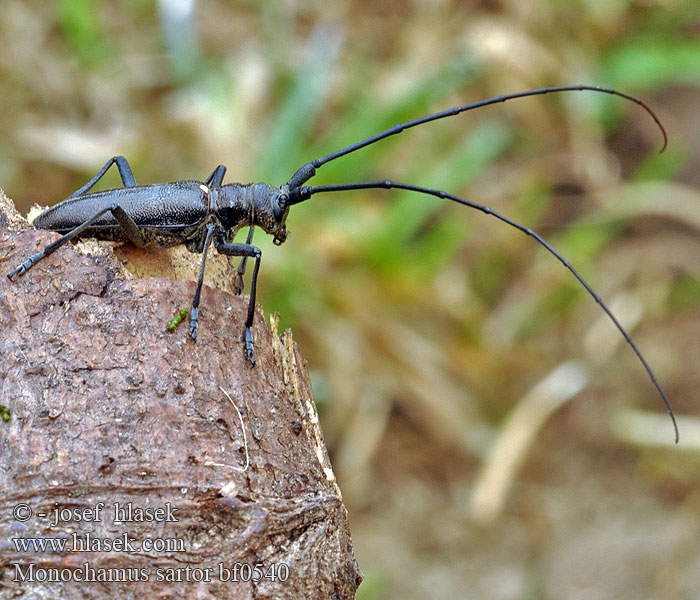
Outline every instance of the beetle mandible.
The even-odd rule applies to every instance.
[[[670,402],[649,365],[622,325],[593,289],[562,255],[534,231],[485,206],[458,197],[443,191],[389,180],[314,186],[304,185],[322,165],[410,128],[481,107],[519,98],[552,93],[584,90],[617,96],[638,104],[651,116],[663,135],[662,152],[667,144],[667,135],[659,119],[643,101],[614,89],[585,85],[571,85],[541,88],[499,96],[435,113],[397,125],[301,166],[283,186],[276,187],[263,183],[221,185],[227,167],[219,165],[204,182],[184,181],[152,185],[137,185],[127,160],[121,156],[112,157],[91,180],[63,201],[40,214],[32,221],[35,227],[65,234],[9,272],[10,279],[23,275],[35,264],[75,237],[92,237],[103,239],[129,241],[137,245],[173,246],[183,244],[192,252],[201,254],[200,268],[191,310],[189,333],[195,342],[198,334],[198,310],[208,248],[212,244],[221,254],[242,257],[237,280],[241,281],[247,258],[255,259],[243,339],[245,356],[254,366],[255,356],[252,328],[255,309],[256,287],[262,251],[251,243],[255,226],[274,236],[275,245],[281,245],[287,238],[286,221],[290,207],[306,200],[319,193],[381,188],[406,190],[450,200],[492,216],[532,237],[560,261],[586,289],[618,329],[638,358],[664,402],[672,421],[677,443],[678,428]],[[117,167],[124,187],[94,192],[90,191],[114,163]],[[246,225],[250,227],[245,243],[233,243],[235,234]]]

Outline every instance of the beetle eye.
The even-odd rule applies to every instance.
[[[283,216],[284,212],[286,208],[286,204],[288,200],[288,194],[283,193],[276,197],[272,202],[272,207],[275,220],[281,220]]]

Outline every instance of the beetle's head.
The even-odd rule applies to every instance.
[[[286,240],[288,233],[286,226],[286,220],[289,213],[288,194],[284,189],[276,189],[276,193],[271,202],[272,209],[275,220],[278,225],[275,231],[271,232],[274,236],[273,244],[280,245]]]
[[[255,224],[259,226],[267,233],[274,236],[274,243],[278,245],[282,244],[286,239],[288,234],[285,223],[289,212],[288,197],[288,193],[285,186],[278,188],[259,183],[253,185],[254,199],[254,218]]]

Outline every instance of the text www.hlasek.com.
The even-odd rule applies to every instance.
[[[262,580],[285,582],[289,577],[290,571],[288,564],[273,565],[241,563],[237,562],[231,565],[218,564],[214,567],[160,567],[153,572],[148,568],[94,568],[87,562],[77,568],[44,568],[35,564],[23,565],[14,562],[14,581],[19,582],[33,581],[46,582],[126,582],[147,581],[154,575],[157,582],[209,582],[216,580],[223,582],[256,582]],[[67,537],[13,538],[16,551],[22,553],[115,552],[130,552],[153,551],[184,552],[184,540],[172,538],[143,539],[139,545],[126,533],[117,538],[98,538],[88,533],[81,537],[74,533]]]
[[[97,537],[87,533],[80,535],[74,533],[69,536],[63,537],[14,538],[15,551],[23,553],[38,553],[49,552],[53,553],[82,552],[185,552],[184,540],[176,538],[157,538],[153,539],[147,538],[138,543],[126,533],[116,538],[107,538]]]

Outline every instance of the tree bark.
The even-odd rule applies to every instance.
[[[188,317],[172,334],[165,329],[173,314],[191,304],[195,284],[184,280],[131,278],[110,250],[83,256],[69,243],[12,283],[4,274],[58,236],[54,233],[32,230],[2,193],[0,207],[0,403],[9,409],[9,421],[0,420],[0,598],[257,598],[353,598],[361,576],[352,551],[347,515],[323,442],[304,361],[289,332],[280,336],[266,325],[259,309],[255,317],[256,366],[252,367],[243,357],[242,338],[246,300],[209,287],[203,289],[197,344],[188,337]],[[66,549],[50,546],[65,540]]]

